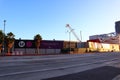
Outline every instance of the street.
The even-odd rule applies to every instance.
[[[88,54],[69,54],[55,55],[29,56],[12,56],[0,57],[0,80],[92,80],[111,80],[120,74],[120,53],[90,53]],[[90,76],[93,75],[94,75],[94,77]]]

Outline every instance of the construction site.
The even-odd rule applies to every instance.
[[[71,41],[71,39],[69,35],[69,40],[69,41],[52,40],[42,40],[40,44],[39,52],[41,52],[38,54],[77,54],[75,53],[81,54],[86,53],[103,52],[119,52],[120,50],[120,21],[116,21],[118,22],[115,22],[115,32],[112,32],[104,34],[93,35],[89,36],[89,40],[85,41],[87,42],[82,42],[79,38],[74,31],[74,30],[69,24],[65,25],[67,26],[65,27],[69,29],[69,34],[70,36],[71,32],[75,37],[77,40],[78,41]],[[35,44],[34,40],[28,40],[16,39],[15,42],[14,46],[11,51],[12,53],[12,55],[16,55],[31,54],[35,54]]]
[[[68,27],[73,34],[76,38],[78,40],[77,45],[77,46],[74,50],[76,54],[76,52],[79,53],[96,52],[119,52],[120,50],[120,21],[116,21],[118,22],[115,22],[115,32],[112,32],[104,34],[100,34],[89,36],[89,40],[85,41],[87,42],[82,42],[77,36],[74,31],[70,26],[68,23],[66,27]],[[73,44],[69,44],[71,45]],[[71,47],[73,46],[69,46]]]
[[[89,52],[95,52],[93,51],[103,52],[119,52],[120,50],[120,21],[116,21],[118,22],[115,22],[115,32],[114,32],[103,34],[96,35],[90,36],[88,41],[87,42],[89,46],[90,47],[86,50]]]

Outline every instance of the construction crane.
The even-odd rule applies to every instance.
[[[70,29],[70,30],[79,42],[81,42],[81,41],[74,31],[75,30],[71,28],[69,24],[66,24],[66,27]]]

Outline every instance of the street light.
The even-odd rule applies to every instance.
[[[4,20],[4,37],[3,48],[4,53],[5,51],[5,32],[6,20]]]
[[[5,30],[6,20],[4,20],[4,32],[5,34]]]
[[[69,52],[71,52],[71,31],[69,31]]]
[[[80,31],[80,35],[81,41],[82,43],[82,31]]]
[[[73,29],[69,31],[69,51],[71,54],[71,32],[75,29]]]

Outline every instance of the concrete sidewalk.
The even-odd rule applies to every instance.
[[[58,55],[33,55],[19,56],[1,56],[0,58],[0,62],[3,61],[17,61],[28,60],[32,60],[30,59],[35,60],[42,60],[55,59],[62,59],[66,58],[64,59],[69,58],[82,57],[92,56],[96,56],[93,54],[62,54]]]

